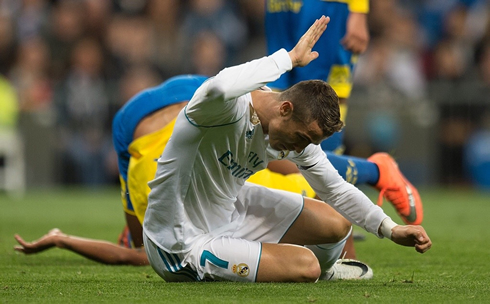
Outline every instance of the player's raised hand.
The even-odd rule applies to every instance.
[[[424,228],[422,226],[408,225],[399,225],[392,228],[392,233],[391,240],[400,245],[414,247],[418,253],[423,253],[430,249],[432,245],[432,243]]]
[[[312,50],[312,49],[320,37],[326,29],[328,24],[331,18],[323,16],[319,19],[317,19],[314,23],[308,30],[300,39],[296,45],[289,53],[292,63],[293,67],[300,67],[305,66],[315,59],[319,56],[318,52]]]

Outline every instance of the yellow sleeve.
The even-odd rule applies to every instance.
[[[363,13],[367,14],[369,11],[369,0],[347,0],[348,5],[349,9],[350,12]]]

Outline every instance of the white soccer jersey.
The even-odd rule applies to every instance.
[[[219,235],[231,235],[240,218],[235,203],[238,193],[249,176],[267,167],[269,160],[286,157],[300,166],[306,179],[318,195],[354,223],[377,235],[379,225],[386,216],[380,207],[375,205],[358,189],[344,181],[330,163],[319,146],[309,145],[302,153],[275,151],[269,146],[268,137],[262,130],[261,123],[254,125],[251,120],[251,92],[279,78],[281,74],[291,69],[292,63],[286,50],[282,49],[270,56],[222,70],[219,74],[205,82],[197,91],[187,106],[179,115],[171,138],[158,162],[156,178],[149,183],[151,190],[143,227],[146,234],[153,242],[168,252],[176,253],[189,251],[194,240],[202,234]]]

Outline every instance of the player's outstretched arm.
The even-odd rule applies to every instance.
[[[318,57],[319,53],[315,51],[312,51],[312,49],[320,37],[326,29],[328,24],[331,18],[323,16],[321,18],[316,20],[314,23],[300,39],[296,45],[289,53],[292,63],[293,68],[298,66],[301,67],[305,66]]]
[[[408,225],[398,225],[392,228],[391,240],[400,245],[406,246],[415,247],[416,251],[420,253],[424,253],[430,249],[432,245],[432,243],[424,228],[422,226]]]
[[[141,249],[132,249],[123,247],[106,241],[83,238],[65,234],[60,230],[56,228],[50,231],[39,239],[32,242],[26,242],[18,233],[14,236],[19,245],[15,246],[14,250],[27,254],[33,254],[42,252],[50,248],[56,247],[69,250],[90,259],[104,264],[121,265],[129,265],[140,266],[149,264],[145,251]]]

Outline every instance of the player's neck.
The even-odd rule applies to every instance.
[[[253,106],[260,121],[264,134],[268,134],[268,128],[270,120],[272,119],[275,112],[273,107],[277,106],[277,101],[275,97],[276,92],[266,91],[262,91],[259,90],[251,92]]]

